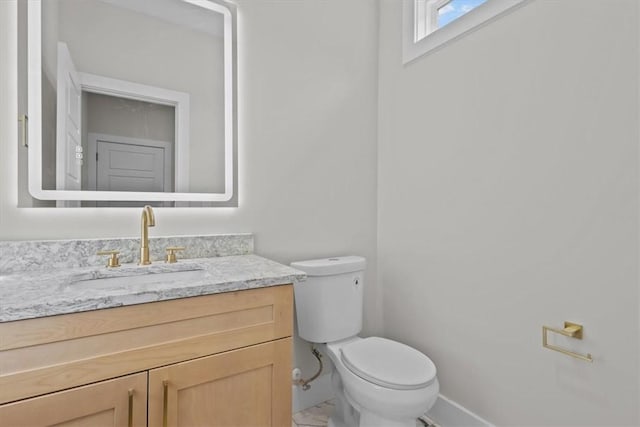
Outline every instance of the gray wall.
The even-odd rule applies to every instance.
[[[379,208],[378,251],[385,334],[425,350],[436,364],[443,394],[497,425],[557,426],[562,425],[638,425],[639,377],[638,257],[639,25],[637,0],[536,0],[427,56],[403,66],[401,62],[401,3],[395,0],[381,0],[380,25]],[[595,362],[590,364],[541,348],[541,325],[561,326],[564,320],[585,324],[585,340],[555,339],[556,343],[594,354]]]
[[[42,145],[42,183],[43,189],[56,190],[56,177],[57,171],[56,156],[57,101],[56,81],[57,77],[57,42],[59,27],[57,18],[43,22],[42,29],[42,50],[43,54],[42,63]],[[43,2],[42,13],[58,18],[58,2]],[[51,201],[39,201],[33,198],[34,206],[53,206],[55,202]]]

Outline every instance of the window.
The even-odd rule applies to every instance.
[[[403,62],[406,63],[441,46],[450,41],[476,28],[520,4],[527,0],[404,0],[403,22],[404,30]]]
[[[453,21],[482,4],[486,2],[486,0],[452,0],[437,9],[437,28],[440,28]]]

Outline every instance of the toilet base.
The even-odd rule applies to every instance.
[[[334,369],[331,376],[333,389],[335,397],[335,404],[333,412],[328,421],[328,427],[416,427],[416,419],[411,419],[404,420],[390,419],[386,418],[379,415],[362,409],[345,392],[339,373]]]
[[[335,400],[335,405],[332,414],[329,419],[328,427],[354,427],[359,425],[359,419],[358,412],[349,403],[345,395],[341,378],[336,369],[333,369],[331,376],[332,384]]]

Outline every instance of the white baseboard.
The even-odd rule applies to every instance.
[[[310,384],[312,386],[307,390],[302,390],[302,387],[293,385],[292,388],[292,411],[295,413],[316,405],[333,398],[333,394],[331,386],[331,373],[319,377]]]
[[[495,427],[494,425],[475,414],[453,401],[440,394],[436,402],[426,415],[433,422],[442,427]]]

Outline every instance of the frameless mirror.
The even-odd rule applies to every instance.
[[[183,206],[190,202],[237,202],[236,167],[236,80],[235,7],[221,0],[28,0],[27,4],[28,188],[34,199],[57,201],[57,206],[134,206],[142,201],[160,206]]]

